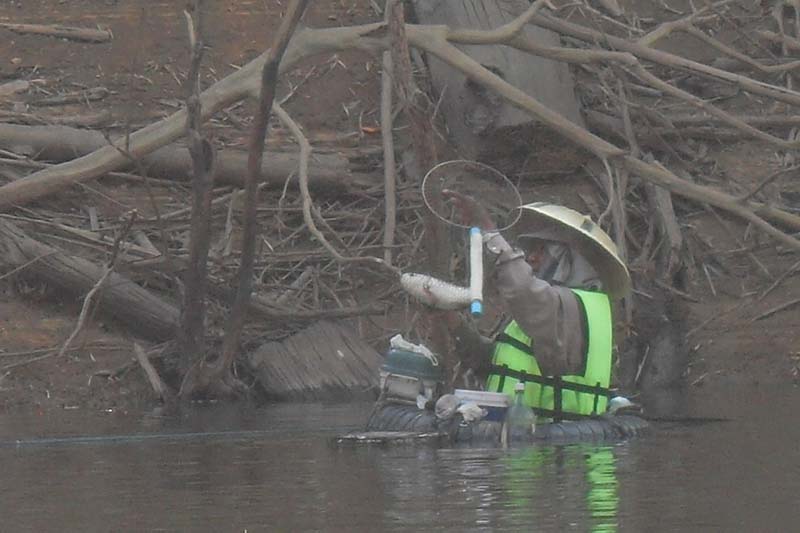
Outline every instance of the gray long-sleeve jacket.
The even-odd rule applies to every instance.
[[[535,276],[523,253],[513,248],[502,235],[497,234],[487,241],[487,246],[497,258],[494,271],[498,291],[505,304],[507,312],[534,341],[536,358],[542,373],[546,375],[568,375],[582,372],[584,367],[585,343],[584,324],[581,307],[574,293],[567,288],[553,285]],[[478,342],[488,361],[489,342],[476,340],[474,330],[470,334],[468,324],[463,324],[455,330],[456,341],[459,346],[471,344],[469,351],[475,353]]]

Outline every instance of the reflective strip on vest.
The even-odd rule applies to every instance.
[[[572,375],[560,376],[563,382],[593,387],[598,386],[606,390],[609,386],[612,361],[612,341],[613,325],[609,298],[603,293],[572,289],[582,304],[586,314],[587,345],[586,369],[584,375]],[[536,376],[542,375],[534,355],[535,341],[522,331],[516,321],[512,321],[505,329],[503,333],[513,341],[505,343],[500,339],[496,342],[492,362],[494,367],[506,367],[515,373],[522,372]],[[564,388],[561,392],[561,408],[566,415],[590,415],[606,412],[608,396],[570,390]],[[526,381],[524,398],[527,405],[545,412],[556,412],[554,398],[554,386]],[[519,379],[510,375],[502,375],[493,371],[487,379],[486,390],[514,395],[514,388]],[[523,351],[522,345],[530,348]]]

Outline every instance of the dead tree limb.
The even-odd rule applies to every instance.
[[[238,351],[252,289],[252,283],[256,241],[258,237],[257,206],[257,188],[259,180],[268,122],[274,99],[280,64],[290,40],[305,10],[308,0],[293,0],[289,5],[269,51],[261,73],[258,109],[255,116],[248,151],[248,169],[245,186],[243,242],[239,270],[237,274],[237,292],[226,325],[221,354],[215,365],[217,375],[228,372]],[[184,390],[183,384],[181,388],[182,394]],[[206,364],[201,359],[200,364]]]
[[[747,206],[740,203],[733,197],[722,192],[683,180],[662,166],[645,162],[637,158],[624,154],[623,150],[558,116],[554,116],[549,110],[543,115],[538,115],[541,105],[533,98],[515,88],[496,76],[451,45],[447,40],[448,28],[442,27],[436,32],[427,33],[424,40],[421,35],[414,35],[416,28],[409,32],[420,47],[462,70],[474,80],[495,90],[502,96],[516,103],[540,118],[550,116],[546,122],[563,135],[603,159],[613,159],[621,156],[621,160],[629,170],[642,178],[662,186],[680,195],[702,203],[708,203],[729,211],[752,222],[758,228],[795,249],[800,249],[800,241],[770,225],[761,216],[768,216],[782,223],[800,230],[800,217],[767,206],[751,204]]]
[[[794,298],[784,303],[774,307],[750,319],[750,323],[766,318],[786,309],[793,307],[800,304],[800,298]]]
[[[709,102],[671,85],[649,72],[638,62],[631,66],[632,73],[650,85],[692,105],[697,108],[710,114],[722,122],[742,131],[754,137],[784,149],[798,149],[800,145],[797,141],[788,141],[760,130],[735,116],[722,110]]]
[[[110,111],[105,110],[87,113],[66,115],[64,114],[38,114],[0,110],[0,120],[5,122],[29,125],[59,125],[84,128],[89,128],[100,127],[112,123],[112,115]],[[3,86],[0,86],[0,96],[3,96]]]
[[[644,179],[658,184],[682,196],[719,207],[751,221],[762,230],[796,249],[800,249],[800,241],[770,225],[761,217],[765,217],[800,231],[800,217],[765,205],[752,202],[746,206],[738,202],[735,198],[720,191],[697,185],[679,178],[662,166],[648,163],[630,156],[623,156],[624,165]],[[537,116],[540,105],[531,97],[514,88],[492,74],[448,43],[449,29],[441,26],[439,38],[428,34],[427,39],[414,39],[422,48],[466,72],[477,82],[492,88],[505,97]],[[601,158],[613,158],[621,155],[622,150],[556,115],[548,124],[565,136]],[[565,22],[552,19],[553,23],[545,25],[556,31],[569,29],[571,36],[587,38],[587,34],[599,39],[606,35]],[[636,58],[613,52],[592,51],[584,56],[581,50],[573,50],[568,53],[562,54],[562,58],[593,60],[605,54],[615,54],[615,58],[627,63]],[[475,31],[453,31],[458,42],[469,42],[478,37]],[[617,39],[622,43],[626,43],[642,55],[658,52],[645,47],[637,47],[622,39]],[[787,90],[771,86],[769,95],[777,98],[773,92]],[[573,127],[581,131],[573,136],[569,132]],[[513,45],[519,44],[518,38],[514,38]],[[620,44],[619,48],[624,49],[624,44]]]
[[[16,80],[0,84],[0,98],[4,99],[15,94],[26,92],[31,88],[32,84],[26,80]],[[15,113],[4,111],[0,115],[1,117],[5,118]]]
[[[800,126],[800,116],[797,115],[781,114],[779,115],[737,115],[738,119],[752,126],[769,127],[796,127]],[[667,118],[672,125],[676,127],[695,126],[702,126],[712,124],[719,122],[718,118],[706,115],[694,113],[690,115],[668,115]]]
[[[30,126],[14,124],[0,124],[0,148],[29,155],[38,159],[59,162],[69,162],[108,147],[108,141],[102,133],[64,126]],[[311,160],[309,170],[310,186],[336,189],[363,188],[375,185],[377,182],[351,171],[348,159],[340,154],[316,154]],[[138,160],[150,176],[173,180],[182,180],[192,175],[192,158],[187,148],[176,144],[160,147]],[[247,167],[247,153],[241,150],[227,149],[218,152],[216,160],[216,182],[241,187]],[[296,154],[279,151],[267,150],[262,167],[262,179],[272,187],[282,187],[288,175],[296,169],[298,163]],[[128,158],[113,168],[121,169],[131,166]],[[201,107],[205,110],[206,100],[201,97]],[[185,133],[186,116],[183,115],[183,132]]]
[[[285,322],[314,320],[326,318],[345,318],[359,316],[379,315],[386,312],[386,307],[376,304],[336,309],[302,310],[277,305],[272,301],[263,296],[254,295],[249,304],[249,312],[262,317],[270,319],[274,322],[287,323]],[[214,296],[225,302],[232,302],[234,297],[229,288],[211,284],[208,289]]]
[[[410,135],[416,162],[417,180],[420,184],[423,176],[438,162],[435,138],[423,94],[414,82],[410,60],[409,47],[403,10],[403,2],[392,0],[387,6],[387,18],[391,44],[390,48],[392,67],[395,78],[395,88],[399,102],[407,115],[410,125]],[[449,249],[444,225],[433,213],[427,212],[425,218],[425,245],[430,271],[441,276],[446,275],[447,262]],[[441,195],[435,194],[429,200],[434,210],[441,211]]]
[[[668,241],[668,248],[662,252],[664,258],[662,274],[665,279],[671,280],[681,263],[679,255],[683,246],[681,231],[674,213],[671,194],[668,190],[650,183],[645,183],[645,190],[649,205],[654,212],[658,227],[662,237]],[[624,74],[620,74],[619,79],[620,89],[621,115],[625,136],[631,148],[631,157],[640,158],[642,154],[630,114],[630,92]],[[633,304],[626,299],[626,311]],[[628,321],[632,322],[632,313],[627,315]]]
[[[383,52],[382,56],[381,95],[381,126],[384,160],[384,174],[385,222],[383,243],[384,247],[384,260],[387,264],[392,265],[392,248],[396,224],[396,164],[394,150],[392,111],[392,88],[394,76],[390,52]]]
[[[57,248],[34,239],[14,224],[6,220],[0,220],[0,266],[14,268],[27,265],[18,275],[40,280],[56,288],[75,295],[84,294],[95,286],[106,272],[105,268],[85,259],[72,256]],[[134,332],[147,339],[161,341],[173,338],[180,314],[176,307],[137,285],[127,278],[112,271],[108,276],[104,290],[97,296],[100,309],[125,324]]]
[[[56,192],[71,184],[96,178],[128,164],[131,159],[120,152],[117,146],[106,146],[81,157],[40,171],[24,178],[0,187],[0,210],[6,210],[12,206],[25,203]],[[286,57],[281,63],[281,73],[310,54],[353,48],[371,50],[381,47],[381,40],[370,37],[374,31],[382,29],[382,24],[377,23],[351,28],[334,28],[322,30],[303,29],[293,40],[294,45],[288,48]],[[258,91],[260,80],[259,74],[271,53],[269,50],[229,76],[212,85],[201,94],[202,118],[206,120],[218,111]],[[130,136],[115,141],[115,145],[127,149],[127,153],[134,158],[140,158],[181,137],[185,132],[186,110],[181,110],[167,118],[134,132]]]
[[[24,34],[32,34],[48,36],[86,42],[99,43],[110,41],[113,37],[112,31],[99,29],[71,27],[58,25],[26,24],[0,23],[0,28],[6,29],[15,33]]]
[[[800,50],[800,40],[787,35],[783,35],[767,30],[755,30],[754,34],[758,37],[783,46],[786,52],[789,50],[796,51]]]
[[[759,209],[754,210],[739,202],[736,198],[711,188],[698,185],[678,177],[664,167],[653,165],[626,155],[624,159],[625,164],[638,175],[669,190],[700,203],[706,203],[723,209],[751,222],[756,227],[777,240],[796,250],[800,250],[800,241],[769,224],[759,214]],[[775,216],[777,211],[767,206],[762,206],[763,212]]]
[[[134,343],[133,346],[134,353],[139,364],[144,371],[154,391],[162,402],[166,404],[171,402],[174,398],[174,394],[170,388],[163,381],[142,348],[138,343]]]
[[[390,37],[390,54],[398,99],[409,121],[411,141],[414,150],[417,175],[415,180],[420,183],[429,170],[437,164],[438,158],[433,128],[424,96],[414,82],[410,61],[409,44],[403,9],[403,1],[391,0],[387,5],[387,18]],[[424,246],[426,251],[429,271],[446,279],[450,247],[446,225],[429,209],[424,218],[425,229]],[[429,320],[429,332],[433,349],[442,358],[445,376],[455,368],[452,338],[447,326],[443,321]],[[433,211],[441,213],[443,202],[441,191],[434,191],[429,200]]]
[[[108,88],[102,87],[94,87],[41,98],[34,100],[29,103],[32,106],[44,107],[51,106],[61,106],[71,104],[79,104],[87,102],[103,100],[111,94]]]
[[[554,32],[526,24],[531,12],[541,6],[526,0],[461,0],[454,2],[435,0],[412,0],[417,18],[424,25],[444,24],[459,31],[485,31],[488,35],[479,35],[488,42],[477,44],[457,44],[458,48],[512,85],[537,98],[543,105],[577,124],[582,124],[578,101],[575,95],[574,82],[567,65],[511,47],[494,44],[492,40],[509,38],[517,33],[543,45],[558,46],[561,38]],[[549,133],[535,117],[473,82],[462,72],[443,63],[429,54],[425,65],[430,83],[438,99],[436,103],[437,115],[444,117],[449,140],[463,159],[477,159],[506,171],[503,164],[509,154],[533,144],[539,152],[541,140],[549,137]]]
[[[327,239],[317,226],[313,216],[314,208],[308,185],[308,162],[311,152],[311,146],[299,126],[279,104],[275,103],[273,109],[275,113],[292,134],[300,147],[300,160],[298,172],[300,193],[302,200],[303,219],[310,232],[314,237],[334,258],[338,262],[345,263],[360,262],[378,265],[386,268],[393,274],[399,276],[400,271],[379,258],[370,256],[366,257],[348,257],[341,254]]]
[[[205,355],[205,303],[207,286],[208,260],[211,232],[211,206],[215,161],[215,151],[210,141],[201,134],[202,121],[199,97],[200,91],[199,73],[204,51],[203,32],[202,0],[195,0],[192,6],[192,12],[185,11],[190,40],[191,62],[186,82],[187,134],[189,150],[192,156],[193,165],[192,198],[188,265],[184,275],[184,287],[181,311],[181,324],[178,331],[179,351],[179,366],[182,373],[187,373],[192,364]]]
[[[741,249],[746,250],[746,248],[742,241],[729,226],[726,222],[712,207],[706,206],[706,210],[710,212],[730,238],[734,240]],[[761,270],[765,276],[769,277],[771,274],[769,270],[751,251],[747,251],[746,254],[756,267],[756,268]]]
[[[722,0],[724,1],[709,5],[704,7],[693,12],[692,14],[680,19],[660,24],[656,29],[646,34],[637,41],[637,44],[650,47],[658,41],[670,35],[673,31],[683,29],[688,26],[704,20],[712,20],[718,17],[714,14],[706,15],[709,11],[731,3],[731,0]]]
[[[265,300],[274,301],[276,306],[283,306],[287,304],[292,305],[292,301],[298,301],[296,300],[314,275],[314,266],[308,265],[298,277],[287,287],[281,291],[276,291],[265,296]]]
[[[522,50],[551,59],[579,64],[597,62],[610,62],[619,64],[648,85],[664,93],[674,96],[711,115],[721,122],[730,125],[746,134],[785,149],[795,149],[800,147],[800,143],[796,141],[788,141],[760,130],[756,128],[741,118],[724,111],[706,100],[701,99],[662,80],[647,70],[638,60],[635,53],[598,50],[590,50],[559,48],[542,46],[525,37],[518,35],[509,40],[509,44]],[[458,31],[456,37],[457,42],[471,42],[472,38],[465,31]],[[447,39],[453,43],[453,38],[449,35]]]
[[[743,90],[795,105],[800,105],[800,93],[707,65],[679,56],[645,46],[592,29],[547,15],[536,15],[531,22],[559,33],[594,45],[601,44],[622,52],[628,52],[640,58],[671,68],[681,69],[700,76],[737,85]]]
[[[682,19],[661,24],[657,29],[638,40],[635,44],[650,47],[657,41],[668,36],[674,32],[682,32],[694,37],[725,55],[764,73],[779,73],[797,69],[800,65],[800,61],[793,61],[772,65],[766,65],[736,50],[704,32],[696,26],[696,22],[715,19],[718,15],[699,16],[708,11],[731,3],[730,0],[725,1],[705,7]]]
[[[796,165],[794,166],[780,169],[763,178],[759,184],[750,191],[741,197],[739,201],[748,201],[760,192],[765,187],[776,180],[778,178],[785,174],[795,172],[800,170],[800,166]]]
[[[663,263],[661,275],[670,282],[681,264],[680,256],[683,246],[683,237],[674,212],[671,194],[667,189],[647,182],[645,189],[649,205],[653,209],[657,225],[662,236],[668,244],[662,250]]]

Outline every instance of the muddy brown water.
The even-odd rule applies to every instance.
[[[730,417],[730,422],[702,424],[659,423],[648,436],[613,445],[583,444],[516,449],[436,448],[426,446],[335,448],[328,443],[331,436],[361,427],[370,405],[280,405],[247,410],[216,406],[168,417],[150,413],[90,413],[78,411],[0,416],[0,531],[661,531],[791,531],[800,528],[800,428],[797,411],[800,389],[740,386],[706,390],[684,402],[682,415]]]

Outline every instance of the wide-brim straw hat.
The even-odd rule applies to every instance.
[[[556,239],[573,247],[595,268],[604,286],[604,290],[610,297],[619,298],[626,296],[631,288],[631,279],[628,271],[618,252],[616,245],[608,234],[588,216],[566,207],[545,202],[534,202],[520,207],[521,215],[515,229],[518,236],[536,238],[538,232],[551,236],[558,235]]]

